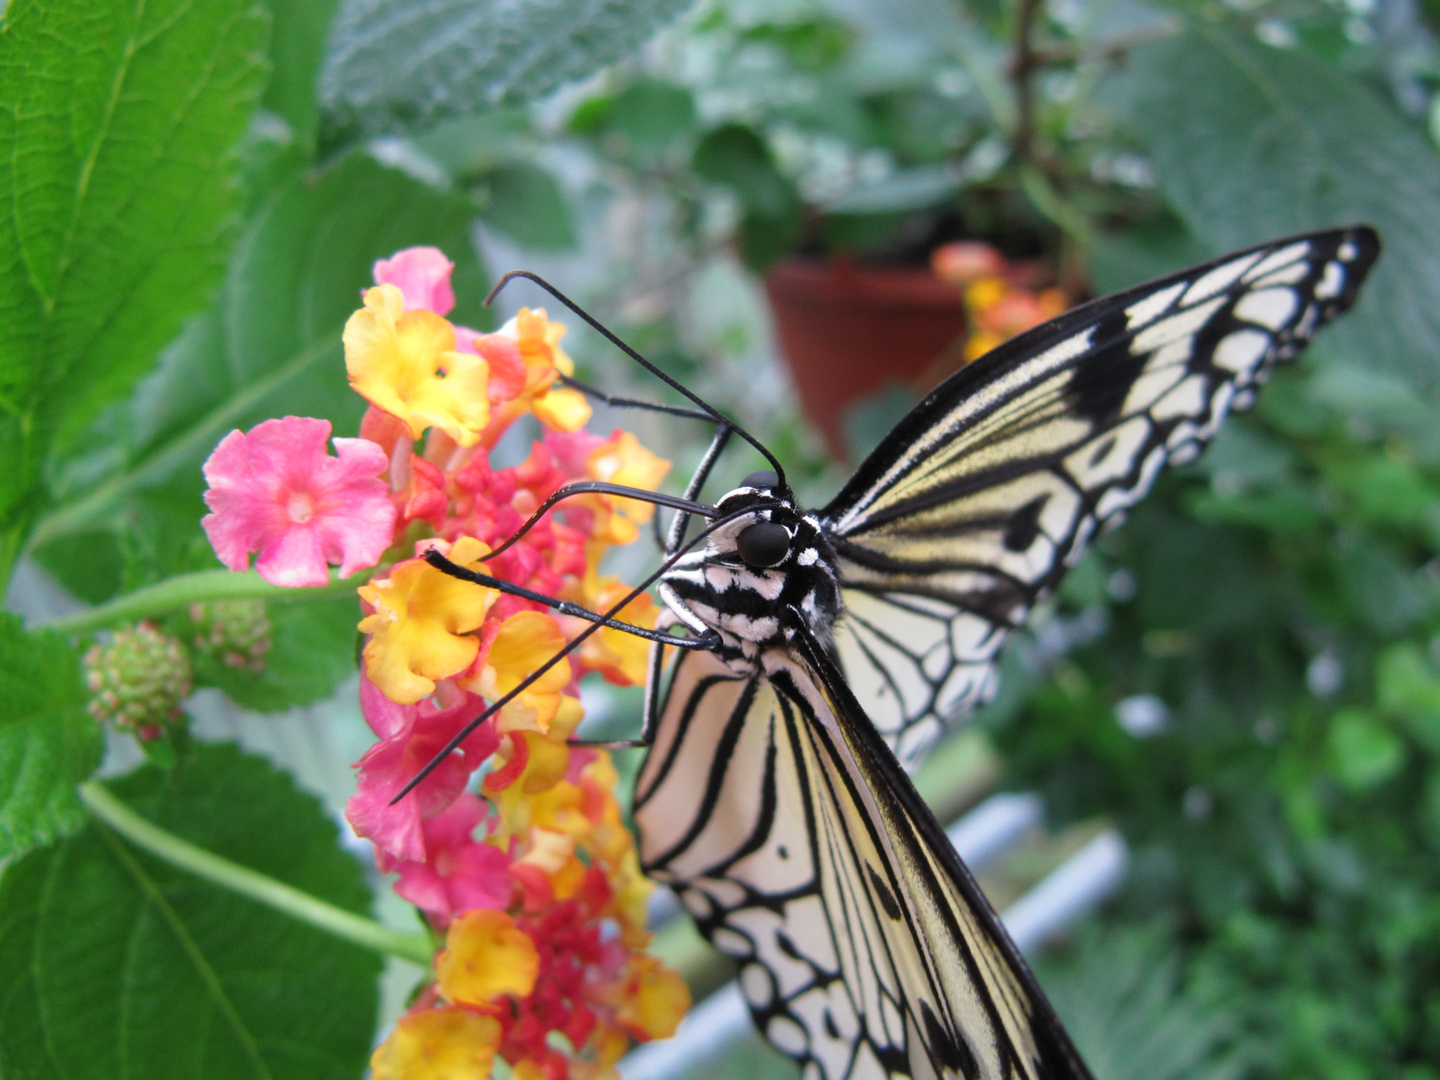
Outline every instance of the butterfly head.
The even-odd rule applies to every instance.
[[[779,485],[773,472],[753,473],[716,503],[716,519],[732,518],[711,534],[705,550],[679,564],[666,578],[670,596],[683,603],[689,615],[722,633],[725,639],[747,656],[753,657],[756,648],[783,641],[786,622],[796,610],[823,640],[828,640],[830,626],[838,613],[838,590],[831,548],[814,516],[805,514]]]

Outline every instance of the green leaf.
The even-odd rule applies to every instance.
[[[1355,311],[1325,334],[1332,348],[1389,369],[1432,391],[1440,393],[1440,160],[1425,138],[1364,83],[1300,51],[1273,49],[1210,24],[1136,51],[1118,98],[1123,117],[1151,157],[1162,192],[1195,236],[1219,252],[1310,228],[1368,222],[1379,228],[1385,252]]]
[[[0,737],[0,861],[53,841],[81,826],[84,814],[74,789],[98,767],[103,745],[101,729],[86,710],[86,695],[77,655],[62,635],[42,632],[27,634],[16,616],[0,613]]]
[[[86,0],[57,4],[14,0],[0,25],[0,156],[7,164],[0,179],[0,383],[0,455],[8,464],[0,481],[0,519],[10,518],[11,545],[34,509],[36,481],[51,442],[62,428],[71,433],[105,403],[128,391],[189,314],[202,305],[222,271],[236,203],[234,149],[262,88],[267,18],[251,0],[166,0],[142,5]]]
[[[317,85],[330,25],[338,0],[264,0],[272,18],[273,28],[270,51],[272,70],[261,104],[265,108],[285,119],[295,140],[305,147],[313,147],[318,132],[319,112]]]
[[[344,679],[355,674],[356,628],[360,615],[357,596],[342,596],[268,604],[268,613],[273,625],[272,643],[263,673],[255,674],[220,665],[197,672],[197,682],[220,687],[237,704],[256,711],[273,712],[327,698]]]
[[[101,419],[93,439],[103,463],[75,462],[67,504],[38,527],[35,542],[43,543],[102,519],[124,527],[125,517],[114,512],[137,489],[152,492],[197,537],[202,514],[200,465],[227,431],[286,414],[330,418],[338,436],[353,435],[366,403],[346,383],[340,336],[345,320],[359,305],[360,290],[372,283],[372,263],[408,245],[427,244],[441,247],[455,261],[456,321],[483,325],[484,276],[467,235],[472,207],[466,199],[435,190],[364,155],[353,155],[318,179],[297,171],[248,222],[215,307],[191,322],[163,355],[159,366],[137,389],[133,399]],[[166,529],[165,544],[176,547],[176,526]],[[157,572],[174,573],[175,566],[157,565]]]
[[[1235,1022],[1232,1012],[1215,1006],[1181,984],[1178,943],[1157,924],[1104,929],[1091,924],[1080,928],[1077,941],[1063,959],[1047,955],[1037,967],[1046,990],[1085,1059],[1097,1076],[1120,1080],[1231,1080],[1244,1071],[1233,1050]]]
[[[577,237],[569,206],[557,182],[548,171],[528,162],[511,161],[503,163],[481,175],[477,180],[482,206],[481,215],[488,224],[525,247],[538,251],[573,250]]]
[[[1389,779],[1403,767],[1405,759],[1405,744],[1378,719],[1359,709],[1346,709],[1335,713],[1326,736],[1336,777],[1349,788],[1359,791],[1371,789]]]
[[[743,211],[739,231],[740,246],[747,265],[759,272],[786,254],[799,232],[801,203],[798,191],[790,180],[780,172],[766,143],[750,128],[737,124],[725,124],[706,134],[692,154],[692,167],[701,177],[730,189],[740,202]]]
[[[587,0],[580,4],[555,0],[516,0],[501,4],[477,4],[467,0],[397,3],[393,0],[345,0],[338,15],[321,79],[321,98],[326,111],[325,127],[332,142],[375,134],[420,131],[443,119],[503,104],[536,100],[563,83],[585,77],[627,55],[688,6],[688,0]]]
[[[607,103],[602,130],[606,135],[619,141],[618,149],[627,156],[645,163],[656,161],[693,130],[695,122],[695,107],[691,94],[685,89],[657,81],[642,81],[627,87]]]
[[[1376,658],[1375,669],[1376,703],[1389,715],[1402,721],[1416,738],[1433,753],[1440,754],[1440,679],[1420,648],[1415,642],[1403,641],[1389,646]]]
[[[114,1080],[351,1079],[363,1071],[375,1020],[380,957],[145,855],[102,826],[92,825],[54,849],[32,854],[6,869],[0,890],[0,1075],[33,1078],[107,1077]],[[316,799],[297,790],[286,775],[232,747],[201,745],[196,756],[166,774],[150,766],[112,785],[113,793],[162,829],[351,911],[368,912],[370,898],[359,863],[336,844],[336,828]]]
[[[725,124],[707,133],[693,152],[692,166],[701,177],[731,189],[746,210],[762,216],[778,218],[797,212],[800,200],[793,183],[780,172],[768,147],[762,138],[750,128],[739,124]]]

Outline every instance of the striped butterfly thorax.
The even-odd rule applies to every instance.
[[[658,588],[674,620],[714,640],[712,649],[685,651],[663,674],[659,650],[652,656],[650,750],[637,783],[635,814],[646,871],[673,885],[711,943],[740,961],[740,984],[762,1033],[815,1080],[912,1077],[1089,1077],[1088,1071],[996,916],[905,773],[940,733],[993,694],[998,649],[1102,529],[1121,520],[1167,463],[1192,460],[1232,410],[1248,404],[1275,364],[1293,357],[1320,326],[1350,306],[1380,247],[1374,232],[1362,225],[1275,241],[1074,309],[982,357],[937,387],[886,438],[827,508],[807,514],[773,474],[756,474],[722,498],[704,549],[677,558]]]

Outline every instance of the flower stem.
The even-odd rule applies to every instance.
[[[427,935],[394,930],[333,905],[251,869],[233,863],[169,833],[128,808],[96,780],[80,784],[79,795],[92,814],[133,843],[170,864],[357,945],[429,967],[434,951]]]
[[[69,634],[79,634],[114,625],[131,623],[150,616],[161,615],[193,603],[215,600],[252,598],[292,601],[346,593],[368,580],[369,572],[363,572],[346,579],[333,579],[327,587],[301,589],[276,586],[264,581],[254,570],[240,573],[217,569],[181,575],[140,589],[98,606],[43,624],[43,628]]]

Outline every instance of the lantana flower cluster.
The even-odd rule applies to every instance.
[[[286,416],[225,437],[205,465],[208,534],[222,562],[236,571],[254,566],[267,581],[288,586],[327,585],[332,564],[345,576],[379,565],[359,591],[363,618],[362,712],[378,739],[358,764],[359,786],[346,811],[356,833],[373,841],[379,867],[444,940],[431,980],[371,1060],[376,1080],[486,1077],[497,1055],[525,1080],[614,1076],[613,1064],[631,1043],[670,1035],[690,1002],[682,980],[647,953],[646,904],[649,890],[615,796],[616,773],[606,752],[567,745],[583,715],[577,680],[589,671],[622,686],[642,680],[647,643],[618,629],[601,629],[472,732],[413,791],[392,807],[391,800],[464,726],[557,654],[586,624],[532,601],[448,576],[423,558],[434,547],[458,564],[546,595],[606,612],[630,590],[598,569],[609,547],[633,541],[654,507],[634,500],[590,494],[563,501],[513,546],[487,559],[559,487],[588,478],[653,489],[669,467],[624,431],[603,439],[584,430],[591,407],[559,378],[574,370],[560,343],[566,328],[526,308],[495,334],[452,325],[451,263],[434,248],[412,248],[375,264],[375,283],[343,331],[349,383],[370,403],[357,438],[333,438],[327,421]],[[517,419],[538,419],[540,433],[519,465],[496,467],[489,455]],[[644,595],[620,613],[627,622],[653,627],[657,609]]]
[[[958,241],[939,246],[931,255],[932,269],[937,276],[963,290],[970,330],[963,351],[965,363],[978,358],[1011,338],[1064,312],[1074,303],[1064,290],[1054,286],[1043,287],[1033,283],[1034,272],[1025,263],[1008,260],[997,248],[980,241]]]

